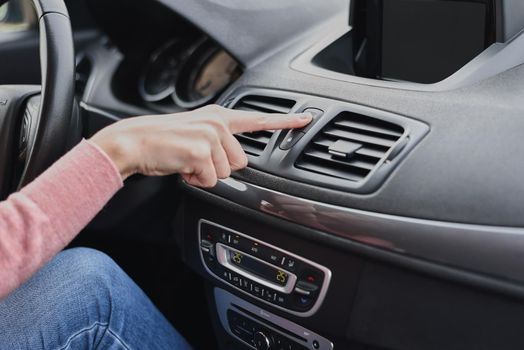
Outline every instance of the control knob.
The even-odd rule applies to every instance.
[[[259,331],[254,334],[254,338],[253,339],[255,347],[258,350],[270,350],[272,345],[272,343],[269,337],[264,334],[263,332]]]

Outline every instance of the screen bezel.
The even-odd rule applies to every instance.
[[[382,59],[383,37],[382,39],[383,27],[383,18],[384,0],[351,0],[349,23],[352,27],[353,45],[353,64],[356,75],[373,79],[388,80],[388,78],[383,76],[382,68],[383,64]],[[484,37],[484,50],[497,41],[497,5],[495,0],[418,0],[421,2],[449,2],[472,3],[480,3],[485,5],[486,9]]]

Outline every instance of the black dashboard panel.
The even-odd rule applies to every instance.
[[[336,349],[366,349],[370,350],[389,349],[459,349],[492,348],[518,349],[524,342],[518,321],[524,314],[521,298],[515,298],[485,291],[422,271],[416,272],[409,266],[402,266],[351,249],[342,240],[333,240],[321,232],[284,222],[280,219],[270,219],[265,215],[217,197],[213,198],[208,194],[196,195],[190,190],[190,196],[185,197],[183,210],[176,225],[186,233],[179,237],[179,244],[184,247],[184,258],[187,263],[209,281],[210,294],[217,287],[228,291],[255,306],[312,330],[331,341]],[[201,262],[199,242],[196,232],[200,218],[221,223],[226,227],[278,246],[295,254],[320,262],[332,271],[332,279],[325,301],[314,315],[304,318],[293,315],[248,296],[210,276]],[[244,349],[227,336],[223,327],[217,325],[216,330],[223,340],[223,349]]]
[[[379,184],[368,191],[356,193],[341,186],[324,186],[320,181],[308,181],[281,171],[278,160],[291,167],[297,164],[296,158],[286,163],[285,154],[301,152],[313,133],[289,153],[277,151],[286,133],[271,133],[260,136],[268,142],[250,155],[252,165],[208,192],[179,184],[186,192],[174,226],[185,262],[206,279],[212,316],[217,316],[216,290],[220,289],[247,302],[263,314],[265,310],[320,335],[335,344],[335,349],[436,349],[521,348],[524,340],[517,327],[523,315],[524,277],[519,268],[523,251],[524,203],[524,166],[519,157],[524,151],[524,49],[524,35],[508,38],[493,45],[451,77],[438,84],[405,84],[350,77],[346,74],[327,74],[325,70],[312,69],[311,57],[348,31],[347,1],[271,1],[248,4],[238,0],[182,1],[161,0],[154,3],[132,31],[135,36],[120,32],[121,28],[106,28],[114,43],[101,44],[92,50],[94,67],[83,101],[93,130],[99,128],[95,118],[113,121],[129,115],[159,112],[158,105],[143,104],[139,93],[125,96],[115,94],[113,78],[123,64],[130,70],[138,63],[131,58],[138,53],[150,53],[168,41],[175,32],[191,34],[196,26],[241,63],[245,71],[222,95],[218,102],[230,106],[242,91],[268,91],[284,100],[294,95],[324,102],[323,109],[341,105],[409,120],[428,128],[398,160]],[[210,275],[203,264],[197,225],[202,218],[324,266],[333,273],[323,304],[309,316],[303,317],[263,302]],[[215,328],[224,349],[247,349],[215,318]],[[110,21],[110,13],[118,12],[117,4],[93,0],[99,20]],[[148,18],[158,18],[157,30],[144,30]],[[312,106],[284,104],[285,112]],[[282,158],[273,158],[273,169],[267,168],[270,150]],[[129,5],[128,11],[141,15],[137,5]],[[253,188],[262,189],[266,197],[258,197]],[[148,52],[141,44],[151,44]],[[177,111],[169,105],[164,111]],[[293,201],[279,203],[282,198]]]
[[[374,108],[416,119],[428,124],[432,131],[401,164],[381,189],[372,195],[360,196],[303,184],[252,170],[237,174],[241,179],[273,189],[323,202],[388,214],[453,222],[519,227],[524,225],[523,205],[524,186],[520,186],[524,171],[524,167],[507,154],[521,154],[524,150],[522,138],[524,102],[522,98],[524,69],[519,65],[524,61],[521,36],[488,50],[487,55],[504,63],[499,65],[495,61],[487,67],[476,67],[478,74],[462,76],[459,84],[449,84],[454,88],[448,89],[443,85],[433,91],[416,86],[392,85],[377,86],[369,81],[346,81],[290,69],[290,65],[300,54],[320,41],[341,25],[347,27],[347,1],[335,1],[329,6],[315,2],[306,6],[300,3],[288,4],[259,5],[248,10],[241,3],[215,2],[202,3],[167,1],[161,3],[195,23],[201,18],[222,16],[221,20],[243,28],[242,34],[213,20],[198,24],[249,68],[224,96],[241,86],[258,87],[297,92],[340,100]],[[285,31],[273,32],[266,22],[263,29],[254,24],[245,25],[248,15],[258,13],[260,19],[268,18],[288,6],[297,16]],[[499,74],[500,67],[510,67],[508,71]],[[277,25],[279,16],[268,21]],[[310,21],[314,11],[316,20]],[[216,16],[208,16],[215,10]],[[251,40],[239,40],[245,36]],[[297,36],[297,31],[304,35]]]

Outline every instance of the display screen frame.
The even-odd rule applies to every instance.
[[[421,77],[404,76],[403,71],[395,72],[388,71],[388,62],[384,62],[385,58],[384,46],[392,47],[390,42],[384,42],[384,21],[392,18],[384,18],[389,14],[384,12],[385,6],[397,0],[353,0],[351,6],[350,23],[352,27],[353,57],[352,57],[355,75],[375,79],[394,81],[401,81],[425,84],[430,84],[439,82],[450,76],[497,40],[496,13],[496,0],[398,0],[402,2],[412,1],[420,7],[425,3],[430,7],[440,3],[441,7],[449,4],[450,13],[445,15],[443,20],[453,18],[453,10],[459,5],[477,4],[485,7],[482,24],[483,33],[478,35],[482,35],[483,43],[476,52],[459,63],[455,64],[453,68],[441,73],[422,72]],[[429,68],[436,62],[420,62]],[[416,32],[417,28],[409,28],[408,29]],[[401,37],[398,43],[402,43]],[[454,65],[446,62],[450,66]],[[451,56],[450,60],[455,59]]]

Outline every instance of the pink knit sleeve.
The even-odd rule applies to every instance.
[[[104,152],[95,145],[84,140],[31,183],[19,192],[13,194],[6,200],[0,203],[0,299],[12,292],[69,243],[102,208],[113,195],[123,186],[122,179],[114,164]]]

